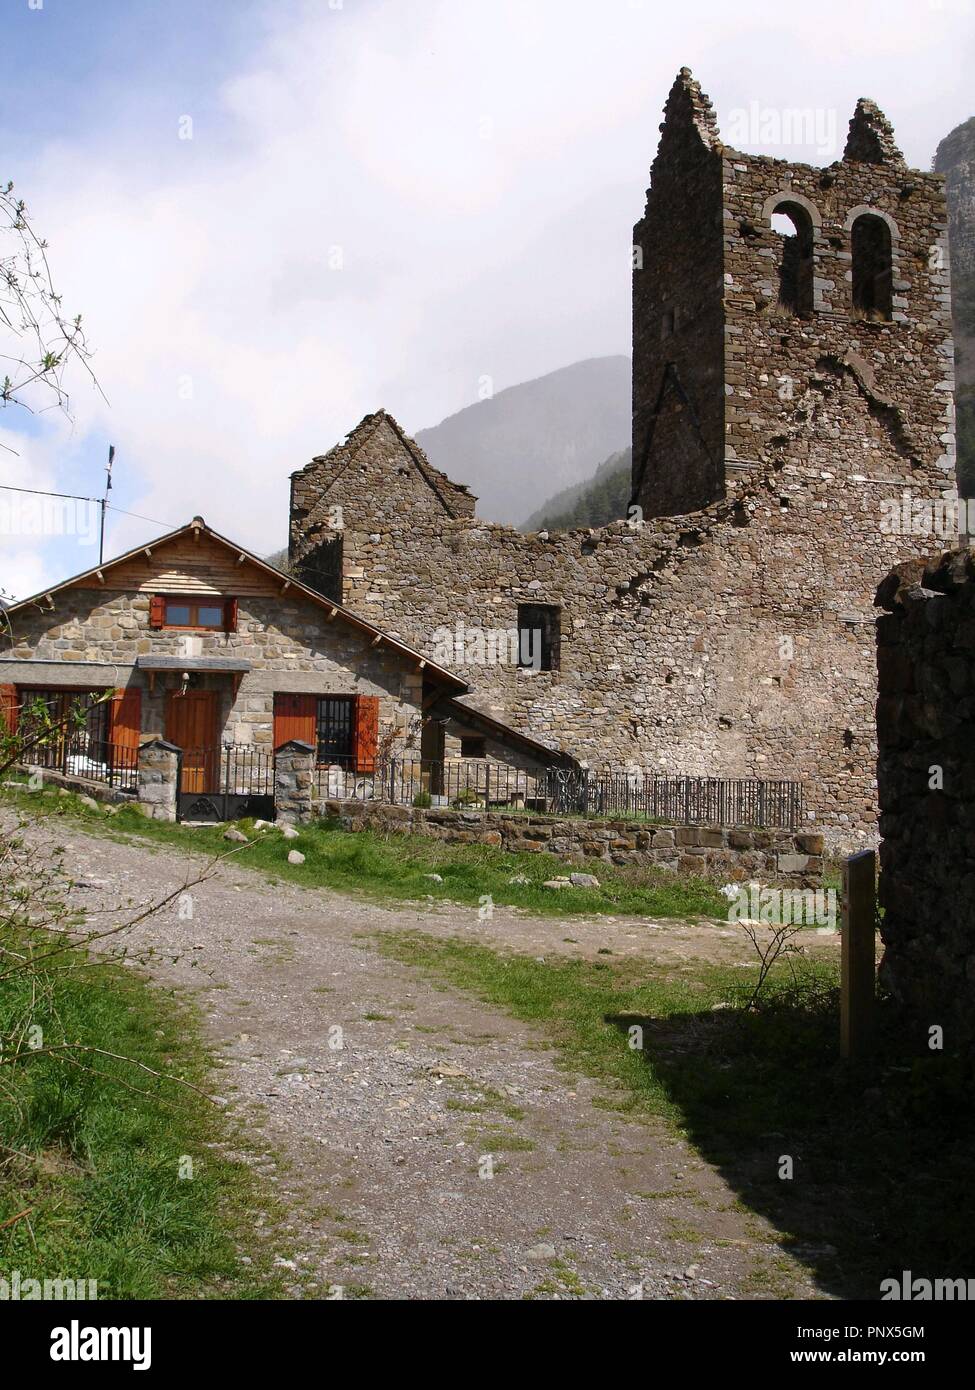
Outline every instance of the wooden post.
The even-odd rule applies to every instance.
[[[843,883],[841,962],[841,1055],[844,1060],[858,1061],[871,1052],[875,990],[876,882],[876,851],[867,850],[848,858],[844,864]]]

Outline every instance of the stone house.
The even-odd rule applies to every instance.
[[[470,492],[438,470],[385,410],[366,417],[345,440],[291,477],[290,564],[308,583],[432,657],[443,629],[460,624],[538,635],[538,660],[485,663],[465,650],[449,665],[473,687],[461,703],[597,766],[631,766],[685,776],[801,779],[807,806],[837,847],[876,835],[873,593],[893,564],[932,549],[932,532],[909,518],[955,502],[953,363],[946,207],[942,176],[907,168],[886,118],[870,100],[856,103],[843,156],[825,169],[742,153],[723,144],[708,97],[685,68],[669,93],[644,213],[634,228],[632,504],[628,517],[599,529],[529,534],[478,519]]]
[[[448,728],[457,746],[475,736],[490,744],[495,757],[538,766],[554,761],[552,752],[493,721],[479,727],[454,703],[469,687],[460,677],[222,536],[197,517],[184,527],[9,607],[4,614],[6,640],[0,653],[0,705],[9,718],[38,699],[58,715],[77,703],[77,697],[115,691],[110,701],[91,708],[84,729],[70,730],[53,753],[66,773],[96,776],[109,765],[133,768],[139,744],[154,735],[183,750],[181,791],[186,795],[216,793],[232,748],[237,778],[271,789],[273,750],[295,738],[315,747],[318,766],[331,772],[322,782],[322,793],[336,795],[353,779],[370,779],[390,758],[417,759],[432,727],[440,732],[440,752]]]

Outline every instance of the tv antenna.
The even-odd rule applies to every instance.
[[[112,487],[112,471],[115,454],[115,447],[113,443],[109,448],[106,469],[106,484],[103,498],[100,504],[101,513],[100,520],[99,565],[103,564],[105,524],[108,494]]]

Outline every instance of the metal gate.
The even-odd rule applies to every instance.
[[[248,817],[274,818],[274,771],[272,751],[247,745],[226,745],[208,749],[183,749],[180,754],[179,787],[177,798],[178,820],[220,822]]]

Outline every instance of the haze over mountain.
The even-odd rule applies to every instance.
[[[954,129],[939,144],[934,163],[935,170],[945,174],[948,205],[955,351],[959,489],[966,496],[975,496],[975,121],[974,117]]]
[[[466,483],[478,497],[477,513],[481,518],[515,525],[559,489],[591,480],[597,467],[612,453],[627,446],[630,434],[630,359],[625,355],[587,359],[502,391],[447,418],[437,426],[418,431],[415,437],[432,462],[455,481]]]
[[[558,492],[522,522],[521,531],[563,530],[602,525],[626,516],[631,493],[631,447],[613,454],[598,467],[593,478]]]

